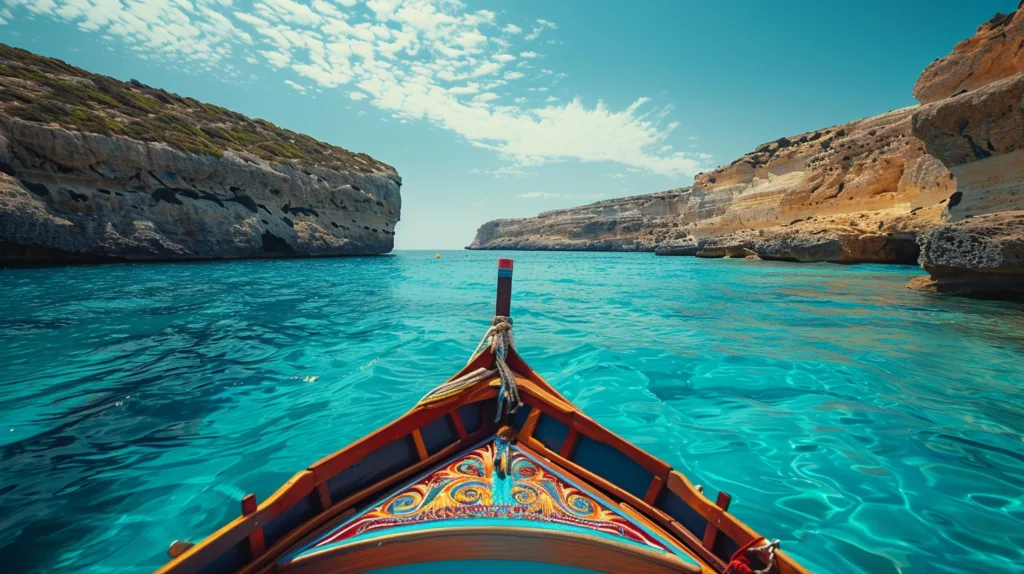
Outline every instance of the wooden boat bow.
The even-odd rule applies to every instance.
[[[453,560],[488,560],[542,562],[602,572],[666,573],[671,572],[737,573],[755,571],[801,574],[808,572],[728,512],[730,497],[720,492],[713,503],[683,475],[588,417],[532,369],[517,352],[510,332],[512,260],[500,259],[495,323],[479,350],[462,369],[399,419],[299,472],[260,505],[252,494],[241,500],[241,515],[195,546],[175,543],[176,555],[158,574],[239,572],[356,573],[392,566]]]

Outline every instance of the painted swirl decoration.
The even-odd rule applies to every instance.
[[[345,522],[314,545],[323,546],[394,527],[415,524],[426,526],[431,522],[456,519],[497,518],[533,521],[584,528],[663,550],[665,546],[627,518],[603,504],[591,495],[569,484],[514,448],[508,449],[507,454],[512,457],[509,476],[503,478],[495,469],[496,445],[488,443],[439,468],[397,494]]]

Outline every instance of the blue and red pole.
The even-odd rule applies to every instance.
[[[513,268],[513,259],[498,259],[498,269],[497,292],[496,309],[495,313],[497,316],[510,317],[510,308]]]

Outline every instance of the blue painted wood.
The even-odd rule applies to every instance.
[[[519,431],[525,423],[526,419],[533,408],[528,405],[523,405],[517,409],[517,410],[512,416],[512,426]]]
[[[244,539],[243,541],[237,544],[216,559],[207,564],[196,573],[199,574],[221,574],[227,572],[233,572],[241,568],[252,559],[248,544],[248,540]]]
[[[661,494],[656,502],[655,507],[665,512],[699,539],[703,537],[707,524],[707,520],[677,495],[667,488],[663,488]]]
[[[581,434],[569,459],[574,462],[609,481],[638,498],[643,499],[653,479],[653,475],[623,453],[604,443],[600,442]]]
[[[292,531],[324,510],[315,491],[294,504],[277,517],[268,523],[264,528],[265,543],[268,548]]]
[[[483,412],[484,406],[482,402],[476,402],[461,406],[457,410],[467,433],[472,434],[481,428],[484,420]]]
[[[712,553],[719,558],[728,563],[733,554],[739,549],[740,545],[729,537],[724,533],[719,531],[712,546]]]
[[[533,432],[533,437],[537,439],[549,449],[556,453],[560,452],[562,445],[564,442],[569,430],[568,426],[550,416],[545,415],[541,415]]]
[[[358,462],[329,479],[328,484],[332,500],[337,502],[361,490],[410,466],[419,460],[412,437],[407,435],[396,440],[371,453]]]
[[[423,426],[420,430],[427,452],[431,455],[458,441],[458,434],[456,429],[449,416],[446,415]]]

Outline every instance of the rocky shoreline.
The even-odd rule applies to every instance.
[[[133,82],[126,83],[89,73],[57,61],[0,44],[0,264],[25,265],[74,262],[161,261],[273,257],[301,257],[380,254],[392,251],[401,205],[401,179],[392,166],[243,115]]]
[[[766,143],[728,165],[697,176],[691,187],[549,212],[531,218],[494,220],[481,226],[469,249],[645,251],[663,255],[848,263],[868,262],[920,264],[932,277],[913,280],[908,287],[954,294],[1024,298],[1024,49],[1024,9],[1015,13],[997,16],[979,27],[975,36],[957,45],[951,55],[931,63],[918,81],[913,93],[922,105]]]

